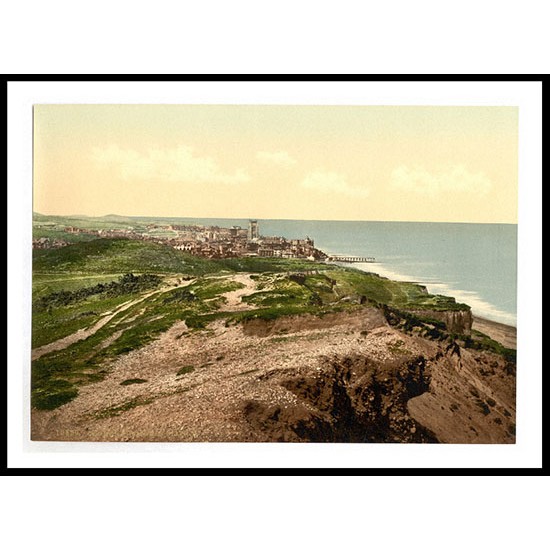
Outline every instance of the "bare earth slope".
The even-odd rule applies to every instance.
[[[306,315],[233,324],[217,318],[203,331],[188,330],[184,322],[178,323],[150,344],[112,360],[108,375],[101,381],[81,387],[76,399],[52,411],[32,411],[32,438],[36,440],[85,441],[304,441],[511,443],[515,441],[515,369],[499,355],[405,333],[389,325],[381,309],[366,306],[353,312],[328,314],[322,317]],[[244,288],[226,294],[225,310],[250,309],[240,299],[254,291],[253,283],[247,275],[237,275]]]

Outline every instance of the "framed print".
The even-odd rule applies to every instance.
[[[536,84],[461,82],[328,82],[322,95],[314,82],[205,82],[144,82],[144,90],[157,85],[162,92],[158,101],[124,100],[127,83],[103,83],[90,94],[84,83],[56,83],[73,91],[74,101],[56,101],[48,83],[25,104],[32,109],[32,206],[28,215],[28,358],[23,385],[27,401],[22,416],[28,420],[28,449],[97,453],[111,449],[130,457],[133,449],[146,449],[169,461],[180,451],[189,459],[187,467],[234,467],[241,456],[252,468],[272,467],[282,455],[284,467],[312,464],[360,468],[508,466],[521,458],[516,449],[531,438],[523,431],[521,403],[541,374],[520,340],[526,297],[517,287],[522,275],[521,213],[517,201],[525,180],[520,168],[529,122],[538,120],[521,99],[537,92]],[[418,463],[406,460],[414,448]],[[392,100],[379,101],[386,89]]]

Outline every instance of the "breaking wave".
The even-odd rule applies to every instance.
[[[356,263],[355,266],[363,271],[375,273],[391,280],[413,282],[425,285],[431,294],[438,294],[453,297],[459,302],[467,303],[471,308],[474,315],[505,324],[515,326],[517,325],[517,317],[515,314],[503,311],[497,307],[483,299],[479,294],[473,291],[463,290],[455,287],[450,283],[446,283],[424,277],[418,278],[408,274],[400,273],[391,270],[381,264]]]

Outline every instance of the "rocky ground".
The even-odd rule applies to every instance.
[[[223,318],[215,321],[202,331],[190,331],[182,321],[147,346],[118,357],[109,366],[109,373],[103,381],[81,387],[76,399],[52,411],[32,411],[32,439],[37,440],[81,441],[277,441],[511,443],[515,441],[515,367],[496,354],[406,334],[388,324],[381,310],[366,306],[358,311],[317,316],[284,317],[274,321],[257,320],[227,326]],[[244,288],[226,294],[225,310],[248,309],[241,299],[255,289],[250,277],[237,275]]]

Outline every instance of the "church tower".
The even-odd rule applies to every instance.
[[[252,241],[255,240],[259,238],[259,232],[258,221],[256,220],[249,220],[248,235],[248,241]]]

